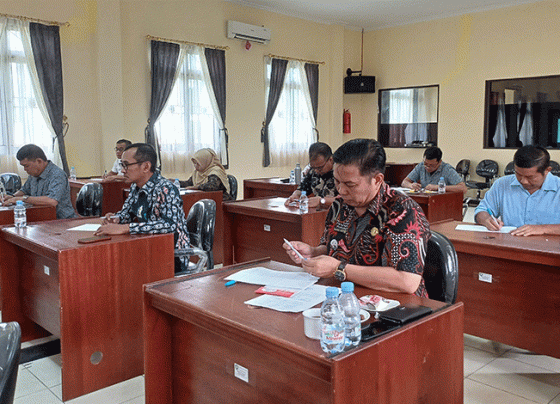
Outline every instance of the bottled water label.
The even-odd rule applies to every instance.
[[[27,223],[26,218],[26,209],[22,202],[21,201],[17,201],[17,203],[13,210],[14,212],[14,224],[16,228],[25,228]]]
[[[336,323],[332,324],[324,323],[322,325],[322,331],[321,346],[323,350],[328,353],[336,353],[341,352],[344,345],[345,337],[344,331],[340,325]]]

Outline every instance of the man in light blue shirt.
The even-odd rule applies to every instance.
[[[495,181],[475,211],[475,221],[490,230],[499,230],[503,225],[518,227],[510,234],[525,236],[547,234],[560,234],[560,178],[551,174],[550,156],[547,150],[539,146],[524,146],[516,151],[514,158],[515,174],[502,177]]]
[[[407,176],[402,182],[401,186],[416,191],[423,189],[431,191],[437,191],[440,178],[443,177],[446,184],[446,191],[453,191],[466,192],[467,188],[461,177],[457,172],[454,167],[449,164],[442,161],[442,152],[440,148],[436,147],[430,147],[425,150],[423,162],[418,164]]]

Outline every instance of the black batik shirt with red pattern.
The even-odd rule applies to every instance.
[[[391,189],[384,183],[364,214],[359,217],[354,208],[344,203],[342,198],[337,198],[331,206],[326,219],[325,231],[321,239],[321,244],[327,246],[328,255],[351,264],[363,266],[389,266],[401,271],[422,275],[428,240],[430,236],[429,224],[419,205],[409,197],[398,191]],[[428,297],[423,278],[415,294],[422,297]]]

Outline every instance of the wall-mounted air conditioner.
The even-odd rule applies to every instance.
[[[267,44],[271,39],[271,30],[264,27],[252,25],[234,21],[228,21],[227,28],[227,38],[233,38],[240,39],[263,44]]]

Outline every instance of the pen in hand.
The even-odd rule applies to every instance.
[[[301,260],[305,261],[308,260],[304,257],[302,255],[299,251],[295,249],[295,248],[288,240],[284,238],[284,242],[294,251]]]
[[[490,209],[491,208],[487,208],[487,212],[490,216],[491,220],[493,220],[496,226],[497,226],[499,230],[501,226],[500,225],[498,221],[495,217]]]

